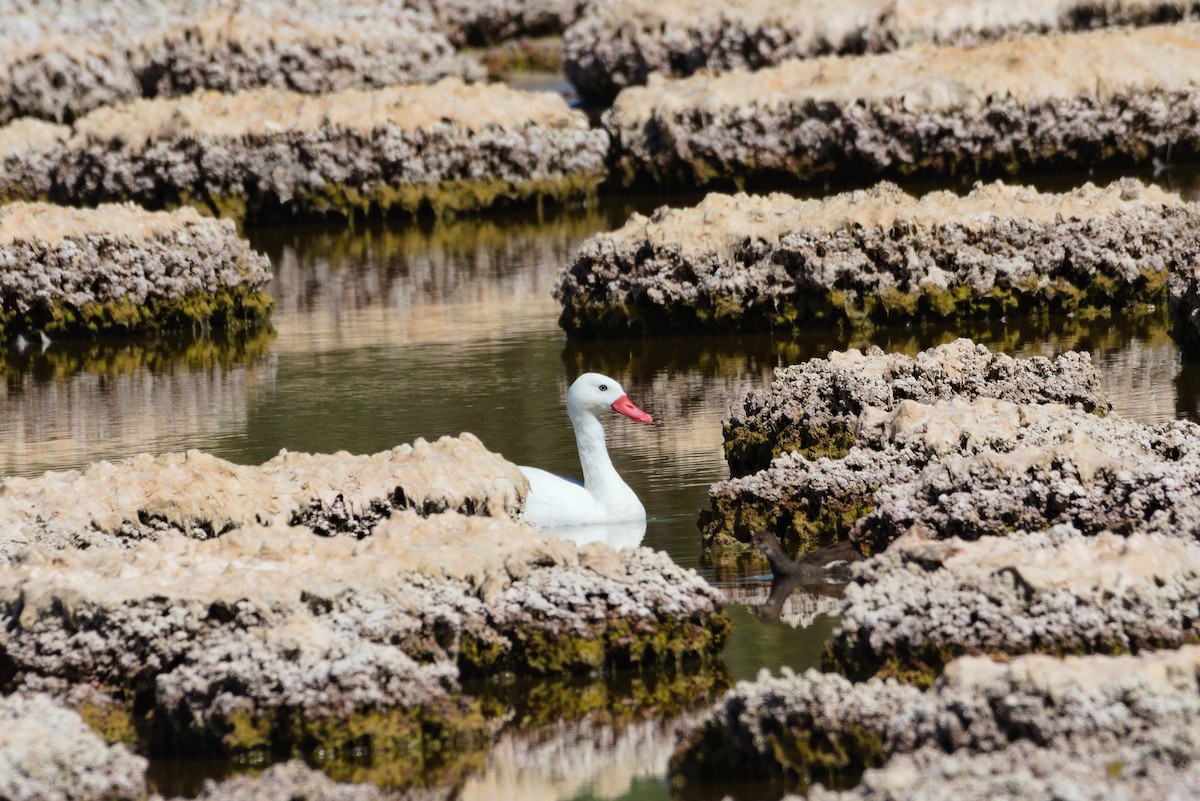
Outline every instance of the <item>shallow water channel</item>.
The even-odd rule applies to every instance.
[[[250,230],[247,235],[274,263],[275,330],[243,336],[89,345],[55,342],[0,353],[0,475],[31,474],[141,453],[198,448],[238,462],[260,463],[284,448],[291,450],[375,452],[412,440],[470,431],[509,459],[573,476],[580,472],[562,398],[573,376],[585,370],[605,371],[623,382],[631,398],[656,417],[651,427],[614,419],[608,427],[612,457],[651,515],[644,541],[721,586],[731,598],[736,630],[724,656],[728,675],[695,679],[699,703],[734,679],[751,678],[762,668],[813,667],[836,620],[825,614],[831,601],[802,593],[768,609],[769,579],[755,566],[703,565],[695,520],[710,484],[728,474],[721,454],[721,422],[729,405],[748,390],[768,384],[773,368],[853,345],[914,352],[962,334],[1009,353],[1049,355],[1072,347],[1092,351],[1119,412],[1146,421],[1200,417],[1200,369],[1182,364],[1162,309],[1130,309],[1116,319],[1011,320],[957,327],[878,329],[867,335],[820,329],[787,336],[749,336],[569,344],[556,324],[558,308],[550,293],[556,275],[584,236],[622,224],[630,212],[688,198],[622,200],[539,218],[534,212],[418,227],[404,222]],[[677,721],[690,710],[676,700],[622,714],[596,697],[619,698],[622,682],[653,698],[659,677],[616,677],[554,682],[519,689],[525,699],[556,695],[556,708],[581,710],[566,721],[545,719],[534,700],[508,724],[492,748],[453,768],[403,780],[405,784],[454,785],[457,798],[586,799],[661,799],[669,795],[664,775]],[[194,791],[200,778],[253,767],[174,760],[157,762],[153,773],[161,791]],[[364,764],[359,771],[334,771],[341,778],[377,779],[387,766]],[[1158,178],[1193,195],[1195,181],[1166,173]],[[740,795],[777,794],[772,788],[741,788]],[[509,692],[502,684],[481,692]]]

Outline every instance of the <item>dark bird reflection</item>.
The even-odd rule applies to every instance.
[[[850,580],[850,566],[863,558],[848,541],[840,542],[794,559],[788,555],[775,535],[767,531],[754,534],[750,544],[765,555],[772,568],[773,578],[767,602],[751,608],[756,617],[765,622],[781,621],[786,605],[801,610],[824,610],[830,608],[831,602],[841,599]],[[799,617],[809,617],[803,611],[799,611]],[[793,596],[800,596],[789,604]]]

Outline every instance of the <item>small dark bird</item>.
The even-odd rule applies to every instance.
[[[772,532],[755,532],[751,540],[751,546],[762,552],[768,560],[775,577],[799,578],[808,581],[847,581],[849,577],[849,565],[855,561],[861,560],[861,556],[849,541],[842,541],[794,559],[786,553],[778,539]]]

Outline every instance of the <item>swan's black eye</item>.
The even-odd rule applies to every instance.
[[[602,384],[600,385],[599,386],[599,390],[603,392],[608,390],[608,386],[606,384]]]

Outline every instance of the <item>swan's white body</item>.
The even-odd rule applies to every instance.
[[[616,411],[638,422],[652,422],[652,418],[632,404],[617,381],[599,374],[588,373],[578,377],[567,393],[567,408],[575,433],[584,480],[583,486],[538,468],[521,467],[531,486],[526,500],[525,519],[540,528],[551,528],[646,521],[645,509],[637,497],[615,470],[607,452],[604,429],[598,415],[607,411]]]

